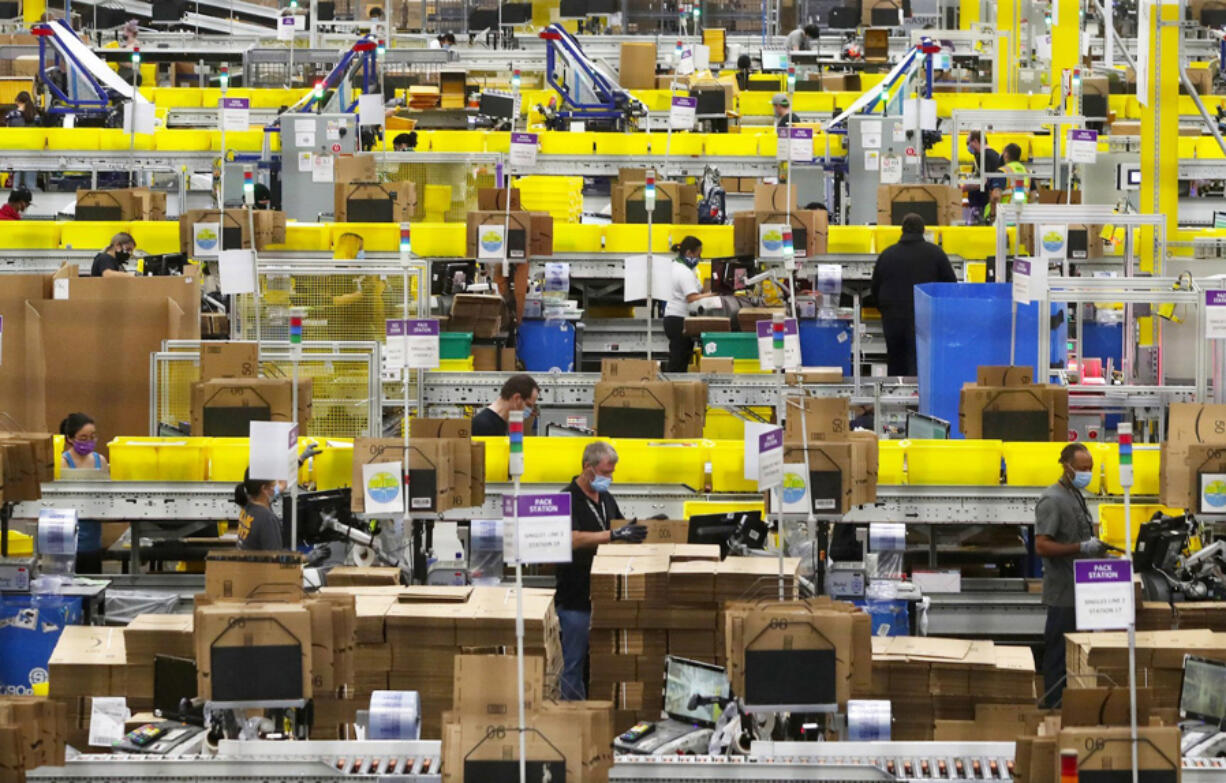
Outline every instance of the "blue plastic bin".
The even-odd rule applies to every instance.
[[[1117,369],[1121,368],[1122,360],[1123,326],[1121,323],[1100,324],[1092,321],[1084,321],[1079,324],[1082,331],[1081,350],[1081,356],[1088,358],[1098,358],[1102,360],[1105,372],[1108,359],[1113,360],[1113,366]]]
[[[544,372],[557,371],[570,372],[574,370],[575,343],[575,327],[570,321],[557,319],[551,320],[528,320],[523,322],[518,329],[518,355],[524,366],[526,372]]]
[[[920,412],[955,423],[959,420],[960,391],[964,383],[975,382],[979,365],[1010,365],[1010,329],[1012,318],[1012,286],[1005,283],[929,283],[915,287],[916,333]],[[1037,304],[1018,305],[1016,356],[1012,364],[1035,366],[1037,359]],[[1051,315],[1060,315],[1059,325],[1051,329],[1051,362],[1062,364],[1067,361],[1067,324],[1062,303],[1052,303]],[[951,436],[963,438],[960,428],[953,426]],[[1045,377],[1036,368],[1035,379]]]
[[[842,367],[844,377],[852,375],[853,324],[849,321],[841,319],[816,320],[803,320],[799,322],[799,335],[802,363],[804,367]]]
[[[8,593],[0,595],[0,662],[0,693],[23,695],[32,694],[33,685],[47,681],[49,660],[65,626],[83,622],[83,598],[53,595]]]
[[[851,602],[864,609],[870,616],[872,632],[873,636],[910,636],[908,608],[906,600],[896,599],[858,599]]]

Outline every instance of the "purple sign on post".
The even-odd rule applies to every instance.
[[[1131,582],[1132,578],[1130,563],[1124,560],[1082,560],[1074,562],[1075,574],[1075,582],[1079,584],[1099,584],[1119,582]]]
[[[516,505],[518,505],[518,516],[522,519],[537,517],[569,516],[571,512],[571,495],[567,493],[549,493],[543,494],[503,495],[503,512],[505,517],[511,517],[515,515]]]
[[[409,336],[438,336],[440,333],[439,321],[435,319],[410,319],[404,322],[406,329],[405,333]]]
[[[403,337],[405,334],[405,327],[406,323],[404,320],[392,319],[386,320],[386,337]]]
[[[756,322],[757,338],[773,338],[771,319],[763,319]],[[796,320],[791,318],[784,319],[784,333],[785,337],[798,335],[798,329]]]
[[[1085,141],[1092,142],[1097,141],[1098,133],[1093,130],[1073,129],[1071,132],[1070,139],[1074,141]]]
[[[1206,290],[1206,306],[1226,306],[1226,290]]]
[[[759,436],[759,453],[782,447],[783,441],[783,431],[780,429],[775,429],[764,433]]]
[[[221,104],[221,109],[249,109],[249,99],[245,98],[223,98]]]
[[[679,96],[672,98],[672,105],[679,107],[690,108],[696,108],[698,99],[690,97],[683,97]]]
[[[511,134],[511,143],[516,144],[528,144],[535,145],[537,142],[537,135],[532,133],[525,133],[517,132]]]

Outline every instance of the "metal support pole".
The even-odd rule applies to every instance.
[[[1120,481],[1124,491],[1125,547],[1125,557],[1132,565],[1132,550],[1131,493],[1133,482],[1133,472],[1131,460],[1132,448],[1132,426],[1130,422],[1121,422],[1118,427],[1120,458]],[[1128,669],[1130,716],[1130,734],[1132,781],[1138,783],[1138,742],[1136,682],[1136,640],[1135,605],[1132,619],[1127,626],[1129,663]]]

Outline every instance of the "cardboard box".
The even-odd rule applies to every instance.
[[[1184,72],[1190,82],[1199,96],[1209,95],[1213,93],[1213,71],[1206,67],[1202,68],[1185,68]],[[1180,88],[1180,94],[1187,94],[1187,91],[1181,81]],[[1103,82],[1107,81],[1104,77]]]
[[[727,317],[697,317],[691,316],[684,319],[683,331],[685,335],[696,337],[706,332],[726,332],[731,331],[731,320]]]
[[[195,655],[197,666],[198,695],[206,700],[233,701],[309,698],[313,695],[311,613],[304,605],[295,603],[268,604],[227,602],[201,606],[195,610]]]
[[[798,371],[790,371],[785,373],[785,383],[790,386],[813,384],[820,384],[841,383],[844,378],[842,367],[816,367],[802,368]]]
[[[796,185],[790,185],[790,197],[788,191],[788,186],[777,184],[769,184],[757,183],[754,187],[754,212],[783,212],[799,210],[801,206]]]
[[[820,514],[847,513],[855,503],[857,480],[854,470],[853,444],[849,442],[827,442],[811,441],[804,447],[786,443],[785,439],[784,463],[803,463],[808,460],[810,477],[809,488],[814,511]],[[860,477],[863,483],[868,483],[867,477]],[[873,494],[875,498],[875,481]]]
[[[401,576],[400,569],[395,567],[380,567],[338,566],[328,571],[326,577],[328,586],[333,587],[371,586],[379,585],[398,586],[401,582]]]
[[[1046,414],[1046,440],[1052,442],[1068,441],[1068,388],[1052,385],[1042,385],[999,387],[986,387],[965,383],[960,395],[959,424],[961,432],[967,439],[994,438],[1015,441],[1036,440],[1040,437],[1036,422],[1032,428],[1027,414],[1034,414],[1036,418],[1041,418],[1040,414]],[[998,425],[1006,430],[1001,432],[985,431],[985,418],[994,414],[1003,414]]]
[[[299,600],[303,591],[303,568],[304,558],[300,553],[220,550],[207,554],[205,564],[205,595],[214,602],[260,600]]]
[[[498,336],[502,331],[502,322],[505,306],[501,296],[484,294],[458,294],[453,297],[452,307],[447,326],[448,331],[471,331],[476,338],[487,339]]]
[[[758,245],[759,238],[757,232],[756,212],[740,212],[732,214],[732,220],[734,236],[734,255],[741,257],[757,257]]]
[[[723,374],[730,374],[735,372],[735,359],[728,357],[710,357],[704,356],[699,359],[698,371],[704,374],[712,373]]]
[[[729,603],[725,611],[725,638],[729,677],[733,691],[753,705],[759,691],[773,691],[771,672],[790,665],[787,660],[802,657],[828,669],[833,681],[817,686],[823,692],[819,701],[806,703],[837,703],[844,706],[854,688],[867,688],[871,682],[872,662],[870,621],[867,615],[849,604],[818,598],[800,601],[780,602]],[[796,651],[816,651],[819,655],[793,656]]]
[[[383,222],[406,223],[417,217],[417,198],[415,184],[411,182],[369,182],[335,182],[334,187],[334,214],[336,223],[357,222]]]
[[[507,210],[507,188],[478,188],[478,210],[489,211]],[[521,192],[519,188],[510,188],[510,211],[522,211],[521,200]]]
[[[858,92],[862,90],[860,74],[856,73],[839,73],[835,74],[827,73],[821,75],[822,90],[836,92]]]
[[[697,223],[697,212],[698,192],[696,186],[673,182],[656,181],[655,185],[656,197],[653,220],[659,224],[692,225]],[[628,182],[612,185],[611,192],[612,221],[619,224],[643,224],[647,223],[644,202],[646,185],[641,182]],[[665,214],[666,209],[672,214]]]
[[[153,191],[147,188],[129,188],[109,190],[78,190],[75,219],[79,221],[131,221],[135,220],[156,221],[166,220],[166,193],[161,191]]]
[[[601,380],[608,381],[655,381],[658,377],[660,372],[659,363],[655,361],[642,359],[619,359],[603,358],[601,362]]]
[[[223,340],[228,338],[230,332],[229,317],[224,313],[200,313],[200,335],[202,339],[219,339]]]
[[[794,252],[797,258],[811,258],[827,252],[828,226],[828,213],[823,210],[794,210],[790,213],[783,211],[761,211],[755,213],[755,227],[765,224],[788,224],[792,227]]]
[[[506,229],[507,258],[522,259],[552,255],[552,217],[543,213],[532,213],[515,210],[508,212],[504,210],[479,210],[469,212],[467,216],[467,255],[471,258],[479,258],[479,241],[485,241],[481,231],[483,226],[492,226]]]
[[[1061,727],[1098,726],[1130,726],[1130,695],[1127,687],[1079,688],[1065,688],[1062,699],[1061,712]],[[1137,716],[1148,716],[1152,706],[1153,689],[1138,687],[1136,691],[1137,697]]]
[[[1167,440],[1161,445],[1160,466],[1160,497],[1164,505],[1192,509],[1200,492],[1193,492],[1196,479],[1192,472],[1191,446],[1226,446],[1226,405],[1207,405],[1196,403],[1171,403],[1168,408]],[[1200,451],[1195,458],[1198,466],[1209,458],[1208,452]]]
[[[375,155],[371,153],[360,153],[348,155],[334,155],[334,183],[338,184],[358,182],[371,183],[378,181],[377,160]]]
[[[462,714],[468,720],[504,725],[509,720],[514,722],[518,716],[517,681],[517,660],[515,655],[457,655],[455,659],[452,709]],[[545,674],[543,657],[524,655],[524,697],[525,711],[535,711],[543,700]]]
[[[287,379],[259,378],[219,378],[191,384],[192,412],[191,429],[192,435],[247,437],[250,420],[289,422],[295,419],[292,381]],[[307,436],[312,415],[313,379],[299,379],[296,417],[300,436]]]
[[[1060,729],[1057,742],[1057,748],[1076,750],[1078,757],[1078,775],[1098,779],[1113,779],[1117,776],[1129,777],[1132,769],[1132,751],[1131,730],[1127,727],[1074,727]],[[1182,766],[1180,743],[1181,734],[1178,727],[1139,726],[1137,730],[1138,771],[1142,780],[1179,782]],[[1053,779],[1060,780],[1059,768],[1053,770]],[[1106,776],[1100,773],[1115,773]]]
[[[445,511],[451,508],[454,475],[451,439],[411,439],[408,454],[408,464],[410,475],[408,500],[412,511]],[[364,512],[364,496],[360,489],[364,484],[361,466],[372,463],[397,462],[405,464],[404,440],[392,438],[359,438],[355,441],[352,486],[356,488],[352,497],[351,508],[356,513]]]
[[[850,430],[849,412],[850,408],[850,399],[845,397],[836,397],[788,396],[785,400],[785,443],[799,445],[816,441],[846,441]]]
[[[126,654],[123,629],[110,627],[67,625],[63,631],[48,662],[50,696],[74,698],[84,695],[124,695],[126,688]]]
[[[200,345],[200,377],[202,381],[224,378],[254,378],[259,376],[259,347],[257,342],[211,342]]]
[[[194,655],[193,628],[193,614],[142,614],[134,618],[124,629],[126,660],[129,664],[152,664],[156,655],[166,655],[191,659]]]
[[[1176,457],[1174,451],[1163,445],[1160,455],[1160,477],[1165,476],[1165,483],[1160,483],[1160,494],[1163,504],[1186,509],[1196,513],[1208,513],[1210,509],[1200,509],[1201,474],[1226,473],[1226,446],[1188,445],[1182,460]],[[1169,458],[1172,464],[1165,464]],[[1181,623],[1181,627],[1190,627]]]
[[[644,41],[628,41],[621,43],[618,74],[618,83],[625,89],[655,89],[655,81],[657,57],[656,43]]]
[[[900,206],[896,221],[894,218],[895,204],[935,204],[939,225],[953,225],[960,222],[962,214],[961,192],[959,188],[947,185],[907,185],[892,184],[878,186],[878,209],[877,222],[878,226],[901,225],[902,216],[913,210]]]
[[[667,381],[632,382],[600,381],[595,388],[595,417],[597,434],[624,437],[687,438],[702,436],[707,399],[706,385],[700,381]]]
[[[977,375],[976,386],[992,386],[1005,387],[1028,386],[1033,385],[1033,368],[1029,366],[992,366],[982,365],[977,368]]]
[[[785,312],[783,308],[755,307],[742,307],[737,314],[739,331],[752,333],[756,332],[756,323],[760,320],[771,320],[776,312]]]
[[[473,345],[471,350],[474,362],[474,371],[515,371],[517,367],[517,359],[515,349],[509,346],[500,349],[493,345]]]
[[[280,211],[256,210],[249,216],[249,208],[244,207],[224,210],[224,221],[219,210],[190,210],[179,217],[180,251],[194,258],[193,227],[196,223],[221,223],[222,235],[225,249],[251,249],[251,229],[255,228],[255,249],[265,249],[269,244],[285,243],[285,213]]]

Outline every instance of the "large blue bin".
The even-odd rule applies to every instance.
[[[863,609],[869,614],[871,623],[871,633],[875,636],[910,636],[910,628],[907,601],[899,599],[873,599],[855,599],[850,602]]]
[[[852,375],[852,367],[853,323],[843,319],[818,319],[799,321],[799,339],[803,367],[842,367],[844,377]]]
[[[1010,328],[1012,320],[1012,285],[1005,283],[929,283],[915,287],[916,333],[920,412],[955,423],[959,420],[960,391],[964,383],[975,382],[979,365],[1010,365]],[[1037,359],[1037,304],[1018,305],[1015,364],[1035,366]],[[1050,357],[1053,363],[1063,364],[1067,359],[1067,320],[1063,316],[1051,331]],[[1051,315],[1064,314],[1063,303],[1052,303]],[[962,437],[960,429],[954,425],[950,435]],[[1036,367],[1035,378],[1045,377]]]
[[[41,594],[26,594],[9,593],[0,595],[0,694],[32,694],[33,685],[47,681],[49,659],[66,625],[82,623],[83,614],[83,598]]]
[[[534,372],[544,372],[557,371],[570,372],[574,370],[575,343],[575,328],[572,322],[559,319],[529,320],[523,322],[518,329],[518,355],[524,366],[525,371]]]
[[[1088,358],[1098,358],[1102,360],[1105,372],[1108,359],[1112,359],[1114,368],[1120,369],[1122,362],[1123,323],[1114,323],[1102,324],[1091,321],[1084,321],[1079,324],[1082,332],[1081,347],[1081,356]]]

